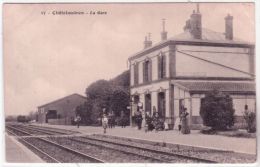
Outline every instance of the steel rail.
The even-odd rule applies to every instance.
[[[67,151],[72,153],[75,154],[79,155],[92,161],[92,162],[99,163],[106,163],[103,160],[96,158],[90,155],[88,155],[84,153],[78,151],[65,146],[49,140],[38,137],[33,137],[34,139],[38,139],[43,141],[49,144],[51,144],[64,150],[68,150]]]
[[[22,127],[22,128],[34,131],[44,133],[48,135],[54,135],[56,132],[57,134],[57,132],[49,131],[46,129],[47,130],[40,129],[29,127]],[[64,134],[63,132],[62,134]],[[60,133],[60,134],[61,134],[62,133]],[[58,132],[58,133],[59,133],[59,132]]]
[[[33,126],[34,127],[30,126],[25,127],[27,128],[40,130],[38,131],[46,131],[55,133],[64,134],[68,134],[68,133],[54,130],[53,129],[45,128],[40,128]]]
[[[85,137],[80,137],[83,138],[91,140],[103,142],[113,144],[122,146],[126,147],[130,147],[138,149],[142,149],[143,150],[152,152],[165,155],[172,156],[176,156],[182,158],[193,160],[206,163],[218,163],[217,161],[206,159],[201,158],[197,157],[191,156],[175,153],[158,150],[155,150],[150,148],[146,148],[144,147],[131,145],[120,143],[115,142],[111,141],[104,140],[100,139],[92,138],[84,136]]]
[[[10,126],[6,126],[7,128],[5,129],[9,131],[9,132],[11,131],[7,129],[8,128],[13,129],[17,131],[21,132],[30,136],[32,136],[32,134],[23,130],[19,129],[15,127]],[[19,136],[17,134],[13,133],[14,134],[17,136]]]
[[[7,129],[8,132],[18,137],[19,137],[19,138],[22,142],[20,143],[24,142],[25,143],[37,151],[46,156],[52,160],[56,163],[62,163],[60,161],[51,156],[47,153],[41,150],[24,139],[19,136],[18,136],[13,132],[11,132],[11,131]]]
[[[85,144],[87,144],[100,147],[111,149],[117,151],[118,151],[129,154],[137,156],[142,156],[142,157],[154,160],[161,162],[165,162],[170,163],[171,161],[163,159],[165,160],[160,159],[162,158],[152,157],[150,156],[137,154],[130,151],[120,149],[114,148],[112,148],[108,146],[102,146],[98,144],[91,143],[86,141],[76,140],[78,139],[67,138],[70,140]]]
[[[25,130],[28,129],[26,130],[30,130],[32,131],[44,133],[48,135],[54,135],[55,133],[66,134],[61,132],[48,131],[46,128],[46,130],[34,128],[25,126],[14,127],[12,126],[8,126],[8,127],[18,130],[23,131],[24,134],[25,133],[29,133],[24,131]],[[23,129],[24,129],[24,130],[20,130]]]
[[[54,132],[56,131],[61,133],[68,134],[78,133],[80,132],[71,130],[56,128],[50,127],[46,127],[33,125],[29,125],[27,126],[39,129],[43,129],[43,130],[47,129],[51,131],[55,131]],[[65,132],[60,132],[62,131],[67,131]],[[69,133],[66,133],[67,132]]]
[[[32,139],[36,139],[41,140],[49,144],[55,145],[56,146],[60,148],[75,154],[79,155],[88,159],[92,161],[93,162],[100,163],[104,163],[104,161],[99,159],[83,153],[72,149],[70,148],[59,144],[46,139],[45,139],[38,137],[32,137]],[[52,157],[45,152],[44,152],[35,146],[27,142],[27,141],[16,134],[7,129],[8,132],[14,134],[14,135],[19,137],[21,140],[27,144],[28,144],[38,151],[39,151],[44,154],[46,155],[46,153],[48,157],[51,157],[51,159],[56,159]],[[10,127],[16,130],[29,135],[30,137],[31,135],[31,134],[22,130],[12,127]],[[57,160],[55,160],[57,161],[53,160],[56,162],[61,162]]]

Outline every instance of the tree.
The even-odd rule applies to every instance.
[[[130,72],[131,71],[127,70],[125,71],[111,80],[110,81],[111,84],[114,85],[123,87],[127,89],[129,88],[130,84]]]
[[[17,116],[10,115],[6,117],[5,120],[7,122],[16,122],[17,120]]]
[[[120,87],[115,87],[112,93],[112,95],[110,99],[110,105],[111,111],[112,109],[115,113],[115,116],[118,117],[122,116],[121,115],[121,111],[124,111],[124,114],[129,115],[129,114],[126,109],[129,104],[129,92],[124,89]]]
[[[93,83],[89,86],[87,87],[85,92],[87,97],[87,101],[88,105],[87,104],[88,112],[88,116],[90,119],[90,123],[93,124],[98,124],[100,118],[102,114],[102,109],[105,108],[107,109],[107,112],[112,110],[116,113],[114,114],[119,117],[122,110],[126,112],[126,106],[130,105],[129,104],[129,75],[129,70],[127,70],[114,78],[108,81],[106,80],[99,80]],[[83,110],[79,112],[83,115],[85,109],[80,109],[80,108],[77,110]],[[130,113],[126,113],[124,114],[128,114]]]
[[[84,125],[89,125],[91,124],[91,120],[90,117],[92,109],[92,106],[89,99],[88,101],[87,101],[80,105],[76,107],[76,115],[79,115],[81,118],[81,123],[86,124]]]
[[[234,125],[234,114],[235,110],[233,108],[233,103],[232,98],[228,95],[221,92],[217,90],[214,90],[206,94],[205,98],[201,99],[201,103],[200,114],[203,120],[203,124],[210,127],[214,130],[226,130],[230,127]]]

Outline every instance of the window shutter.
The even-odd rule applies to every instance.
[[[152,59],[150,59],[149,62],[149,71],[148,69],[149,75],[149,81],[152,81]]]
[[[164,54],[162,57],[162,78],[165,78],[166,76],[166,57]]]
[[[139,63],[137,62],[134,66],[134,84],[137,85],[138,84],[139,74],[139,67],[138,69]]]
[[[147,61],[143,62],[143,83],[147,82],[146,81],[146,62]]]
[[[140,83],[139,82],[139,62],[137,62],[136,65],[136,84]]]
[[[157,58],[158,62],[158,79],[161,79],[161,58],[160,54]]]

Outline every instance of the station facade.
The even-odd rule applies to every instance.
[[[233,16],[227,15],[223,20],[223,26],[225,26],[225,33],[216,32],[208,29],[202,28],[201,14],[197,6],[197,11],[193,11],[184,28],[184,32],[168,40],[163,21],[163,30],[161,33],[161,41],[153,46],[150,37],[145,38],[143,50],[129,57],[130,71],[130,91],[132,106],[131,117],[141,106],[143,113],[143,117],[147,111],[151,114],[156,111],[163,117],[171,129],[174,125],[177,117],[178,119],[181,109],[185,107],[189,113],[189,120],[190,124],[201,124],[202,120],[199,113],[200,111],[201,100],[207,92],[216,89],[231,95],[233,102],[236,116],[241,118],[245,109],[256,111],[255,78],[254,69],[255,65],[254,44],[237,39],[233,37]]]

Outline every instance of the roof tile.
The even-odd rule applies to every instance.
[[[191,91],[208,91],[216,89],[221,91],[228,92],[255,92],[255,83],[237,82],[207,82],[209,81],[204,82],[200,82],[192,81],[193,82],[187,81],[177,81],[176,83],[190,90]]]

